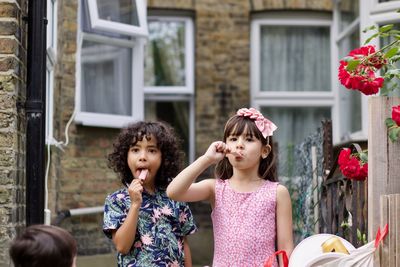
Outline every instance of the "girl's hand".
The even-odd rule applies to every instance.
[[[133,179],[131,183],[128,188],[129,195],[131,200],[131,205],[136,207],[139,208],[142,202],[143,182],[142,180],[138,179]]]
[[[218,163],[220,161],[225,157],[226,153],[230,152],[229,148],[227,146],[224,142],[220,141],[216,141],[211,144],[204,155],[212,164]]]

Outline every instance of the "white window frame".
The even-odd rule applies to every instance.
[[[144,98],[143,81],[143,63],[145,39],[143,38],[136,38],[133,40],[129,40],[114,38],[98,34],[87,33],[82,31],[82,12],[79,10],[79,17],[78,44],[76,60],[76,82],[75,105],[75,122],[86,126],[90,126],[116,128],[121,128],[134,121],[141,120],[144,118],[144,107],[143,102]],[[92,41],[110,45],[125,47],[132,49],[132,71],[131,75],[132,79],[131,90],[132,90],[131,105],[131,116],[127,116],[111,114],[98,113],[82,111],[81,108],[81,96],[82,92],[81,83],[81,66],[82,62],[81,53],[83,40]]]
[[[48,22],[46,31],[47,35],[46,46],[46,122],[45,126],[46,140],[46,144],[50,145],[56,143],[53,134],[53,130],[54,98],[53,100],[54,92],[54,68],[56,63],[57,39],[57,0],[47,0],[47,13],[46,17]]]
[[[89,15],[92,29],[99,30],[111,32],[116,32],[120,34],[135,36],[139,36],[146,37],[148,36],[147,22],[146,15],[146,0],[135,0],[136,4],[139,22],[139,26],[131,25],[118,22],[105,20],[100,18],[98,11],[97,0],[87,0],[88,6]]]
[[[312,14],[308,15],[289,12],[284,15],[274,14],[269,14],[268,18],[254,18],[251,23],[251,47],[250,52],[251,66],[251,76],[250,80],[251,86],[251,106],[259,109],[261,106],[276,107],[326,107],[331,108],[331,112],[333,129],[338,128],[338,118],[339,112],[337,102],[337,95],[333,86],[330,91],[319,91],[315,92],[305,91],[298,92],[284,91],[262,91],[260,83],[261,63],[260,55],[261,51],[260,43],[261,27],[265,25],[288,26],[304,26],[317,27],[326,26],[330,31],[331,41],[332,39],[332,19],[323,15],[316,15]],[[338,139],[338,134],[334,132],[333,135],[334,140]],[[331,70],[334,68],[331,61]],[[331,52],[331,59],[333,59],[332,50]]]
[[[341,19],[340,6],[340,0],[338,1],[334,1],[333,12],[332,39],[331,37],[332,63],[332,88],[335,88],[336,100],[336,106],[339,107],[340,105],[340,93],[343,88],[341,88],[339,82],[338,78],[339,56],[339,46],[341,41],[361,29],[360,24],[360,16],[356,18],[347,26],[341,31],[340,30]],[[361,94],[361,114],[362,118],[360,131],[353,132],[348,136],[349,140],[341,140],[342,136],[341,137],[342,130],[339,122],[333,129],[333,135],[338,138],[334,138],[334,144],[341,142],[345,142],[362,140],[366,140],[368,131],[367,119],[366,115],[365,108],[367,108],[367,97]],[[341,119],[340,118],[339,109],[338,111],[337,118]]]
[[[145,93],[150,94],[194,94],[194,29],[193,20],[188,17],[182,17],[160,16],[149,16],[147,20],[157,20],[163,22],[185,22],[185,82],[186,82],[185,86],[144,86]]]

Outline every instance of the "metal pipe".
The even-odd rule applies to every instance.
[[[83,215],[87,215],[92,214],[101,213],[104,211],[104,207],[102,206],[97,206],[95,207],[81,208],[66,210],[60,211],[57,216],[52,223],[54,225],[60,225],[63,220],[69,217]]]
[[[45,174],[45,132],[46,76],[46,26],[47,22],[46,17],[46,0],[37,0],[33,1],[28,1],[28,33],[27,66],[27,93],[25,107],[27,128],[26,129],[26,225],[41,224],[44,222],[44,202],[45,184],[44,180]]]

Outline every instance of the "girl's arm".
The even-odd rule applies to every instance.
[[[185,258],[184,256],[185,267],[192,267],[192,261],[190,248],[188,242],[187,237],[184,237],[184,252]]]
[[[131,199],[131,205],[129,211],[123,224],[115,231],[113,231],[112,236],[113,243],[115,244],[116,250],[122,254],[126,254],[129,253],[135,239],[136,234],[139,211],[141,206],[142,200],[142,193],[143,189],[142,182],[138,179],[133,179],[133,180],[128,189],[129,194]]]
[[[277,192],[277,203],[276,214],[277,236],[277,246],[278,250],[285,250],[289,258],[293,250],[293,240],[292,217],[292,209],[290,196],[288,190],[282,185],[278,185]],[[281,257],[279,256],[280,266],[284,266],[283,265]]]
[[[204,200],[213,200],[214,180],[212,179],[203,180],[197,183],[193,183],[198,176],[211,165],[216,163],[223,159],[227,150],[226,144],[218,141],[211,144],[206,153],[186,168],[174,178],[167,188],[167,193],[168,197],[176,201],[189,202]]]

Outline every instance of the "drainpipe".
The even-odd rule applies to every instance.
[[[46,17],[46,0],[28,0],[28,40],[27,63],[27,90],[25,107],[27,128],[26,129],[26,225],[41,224],[44,222],[45,170],[45,114],[46,92],[46,26],[47,22]]]

